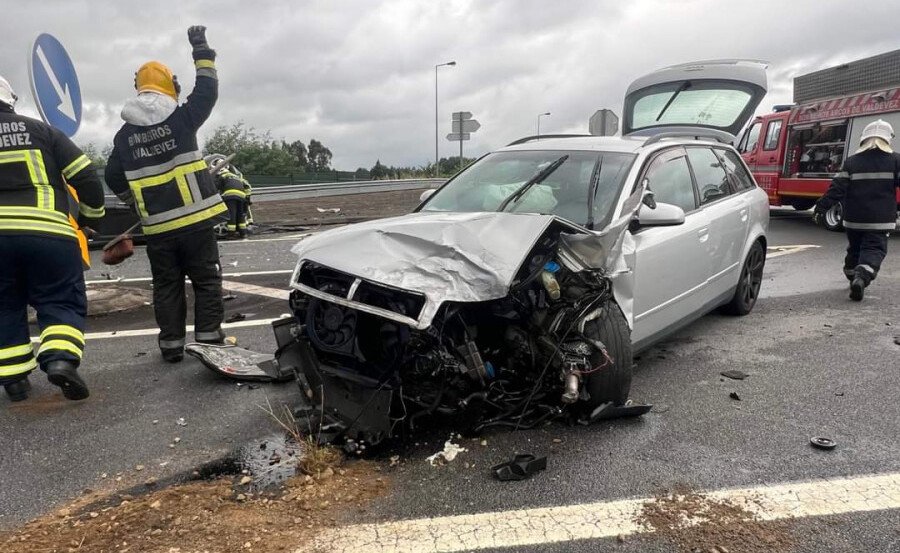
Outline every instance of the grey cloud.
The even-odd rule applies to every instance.
[[[8,77],[23,97],[22,111],[33,113],[24,62],[32,41],[43,30],[61,39],[77,64],[85,101],[84,120],[77,141],[107,144],[120,124],[118,109],[133,93],[133,73],[141,63],[154,58],[169,64],[189,91],[194,74],[184,30],[194,22],[208,25],[211,45],[219,51],[221,100],[204,131],[240,120],[285,139],[321,139],[333,150],[338,168],[370,167],[377,158],[388,165],[425,164],[434,156],[434,64],[454,59],[458,66],[440,69],[440,130],[442,155],[453,155],[458,145],[445,142],[451,111],[471,110],[483,126],[465,146],[467,155],[481,153],[533,132],[537,113],[553,113],[542,121],[543,132],[584,132],[590,113],[605,106],[621,112],[622,93],[630,80],[658,67],[690,60],[735,57],[770,60],[770,93],[761,109],[791,101],[791,80],[796,74],[899,47],[895,27],[900,7],[888,2],[869,4],[861,10],[855,2],[686,0],[583,1],[499,0],[292,2],[191,1],[117,2],[110,0],[57,0],[40,2],[17,2],[4,10],[4,48],[0,55],[0,73]]]

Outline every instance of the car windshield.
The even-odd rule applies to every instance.
[[[700,125],[723,128],[731,126],[747,107],[753,95],[746,86],[738,83],[684,81],[680,83],[668,83],[647,88],[630,99],[632,114],[631,128],[635,130],[662,125]]]
[[[425,211],[468,212],[497,211],[503,203],[533,177],[566,155],[565,160],[539,183],[535,183],[506,205],[504,212],[535,213],[556,215],[583,226],[588,222],[589,191],[595,167],[600,170],[594,198],[594,228],[603,228],[611,218],[613,206],[635,157],[631,154],[606,152],[552,150],[548,151],[508,151],[489,154],[459,174],[433,195],[420,210]]]

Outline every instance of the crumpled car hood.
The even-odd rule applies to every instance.
[[[572,270],[603,269],[617,281],[616,275],[629,272],[623,261],[622,240],[626,224],[633,212],[610,225],[601,233],[593,234],[552,215],[496,212],[461,213],[419,212],[402,216],[358,223],[308,236],[290,250],[299,257],[298,267],[290,285],[298,290],[303,286],[295,281],[301,264],[307,260],[373,282],[421,294],[427,299],[415,326],[421,329],[428,327],[443,302],[476,302],[494,300],[506,296],[519,268],[538,240],[553,222],[557,221],[572,230],[561,234],[563,249],[570,252],[564,261]],[[620,293],[615,294],[630,324],[630,289],[620,285]]]
[[[445,301],[474,302],[501,298],[507,294],[509,287],[525,257],[555,218],[549,215],[498,213],[455,213],[421,212],[392,218],[369,221],[327,231],[307,237],[291,249],[302,261],[307,260],[371,281],[423,294],[434,307]]]

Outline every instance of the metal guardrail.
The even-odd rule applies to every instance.
[[[262,202],[313,197],[360,194],[378,192],[435,188],[444,183],[446,179],[438,178],[436,179],[419,179],[385,180],[325,183],[303,184],[276,186],[265,186],[253,189],[253,202]]]

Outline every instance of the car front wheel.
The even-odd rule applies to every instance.
[[[728,314],[740,316],[750,314],[757,300],[762,280],[766,253],[762,244],[758,240],[752,246],[746,258],[740,274],[740,278],[733,297],[729,303],[723,306],[723,311]]]
[[[584,333],[588,338],[601,341],[607,347],[608,359],[597,351],[590,359],[592,365],[599,368],[585,376],[585,385],[590,397],[586,404],[589,410],[608,402],[618,405],[624,404],[628,398],[631,384],[633,359],[630,332],[626,319],[618,306],[611,301],[600,318],[588,322],[585,326]]]

